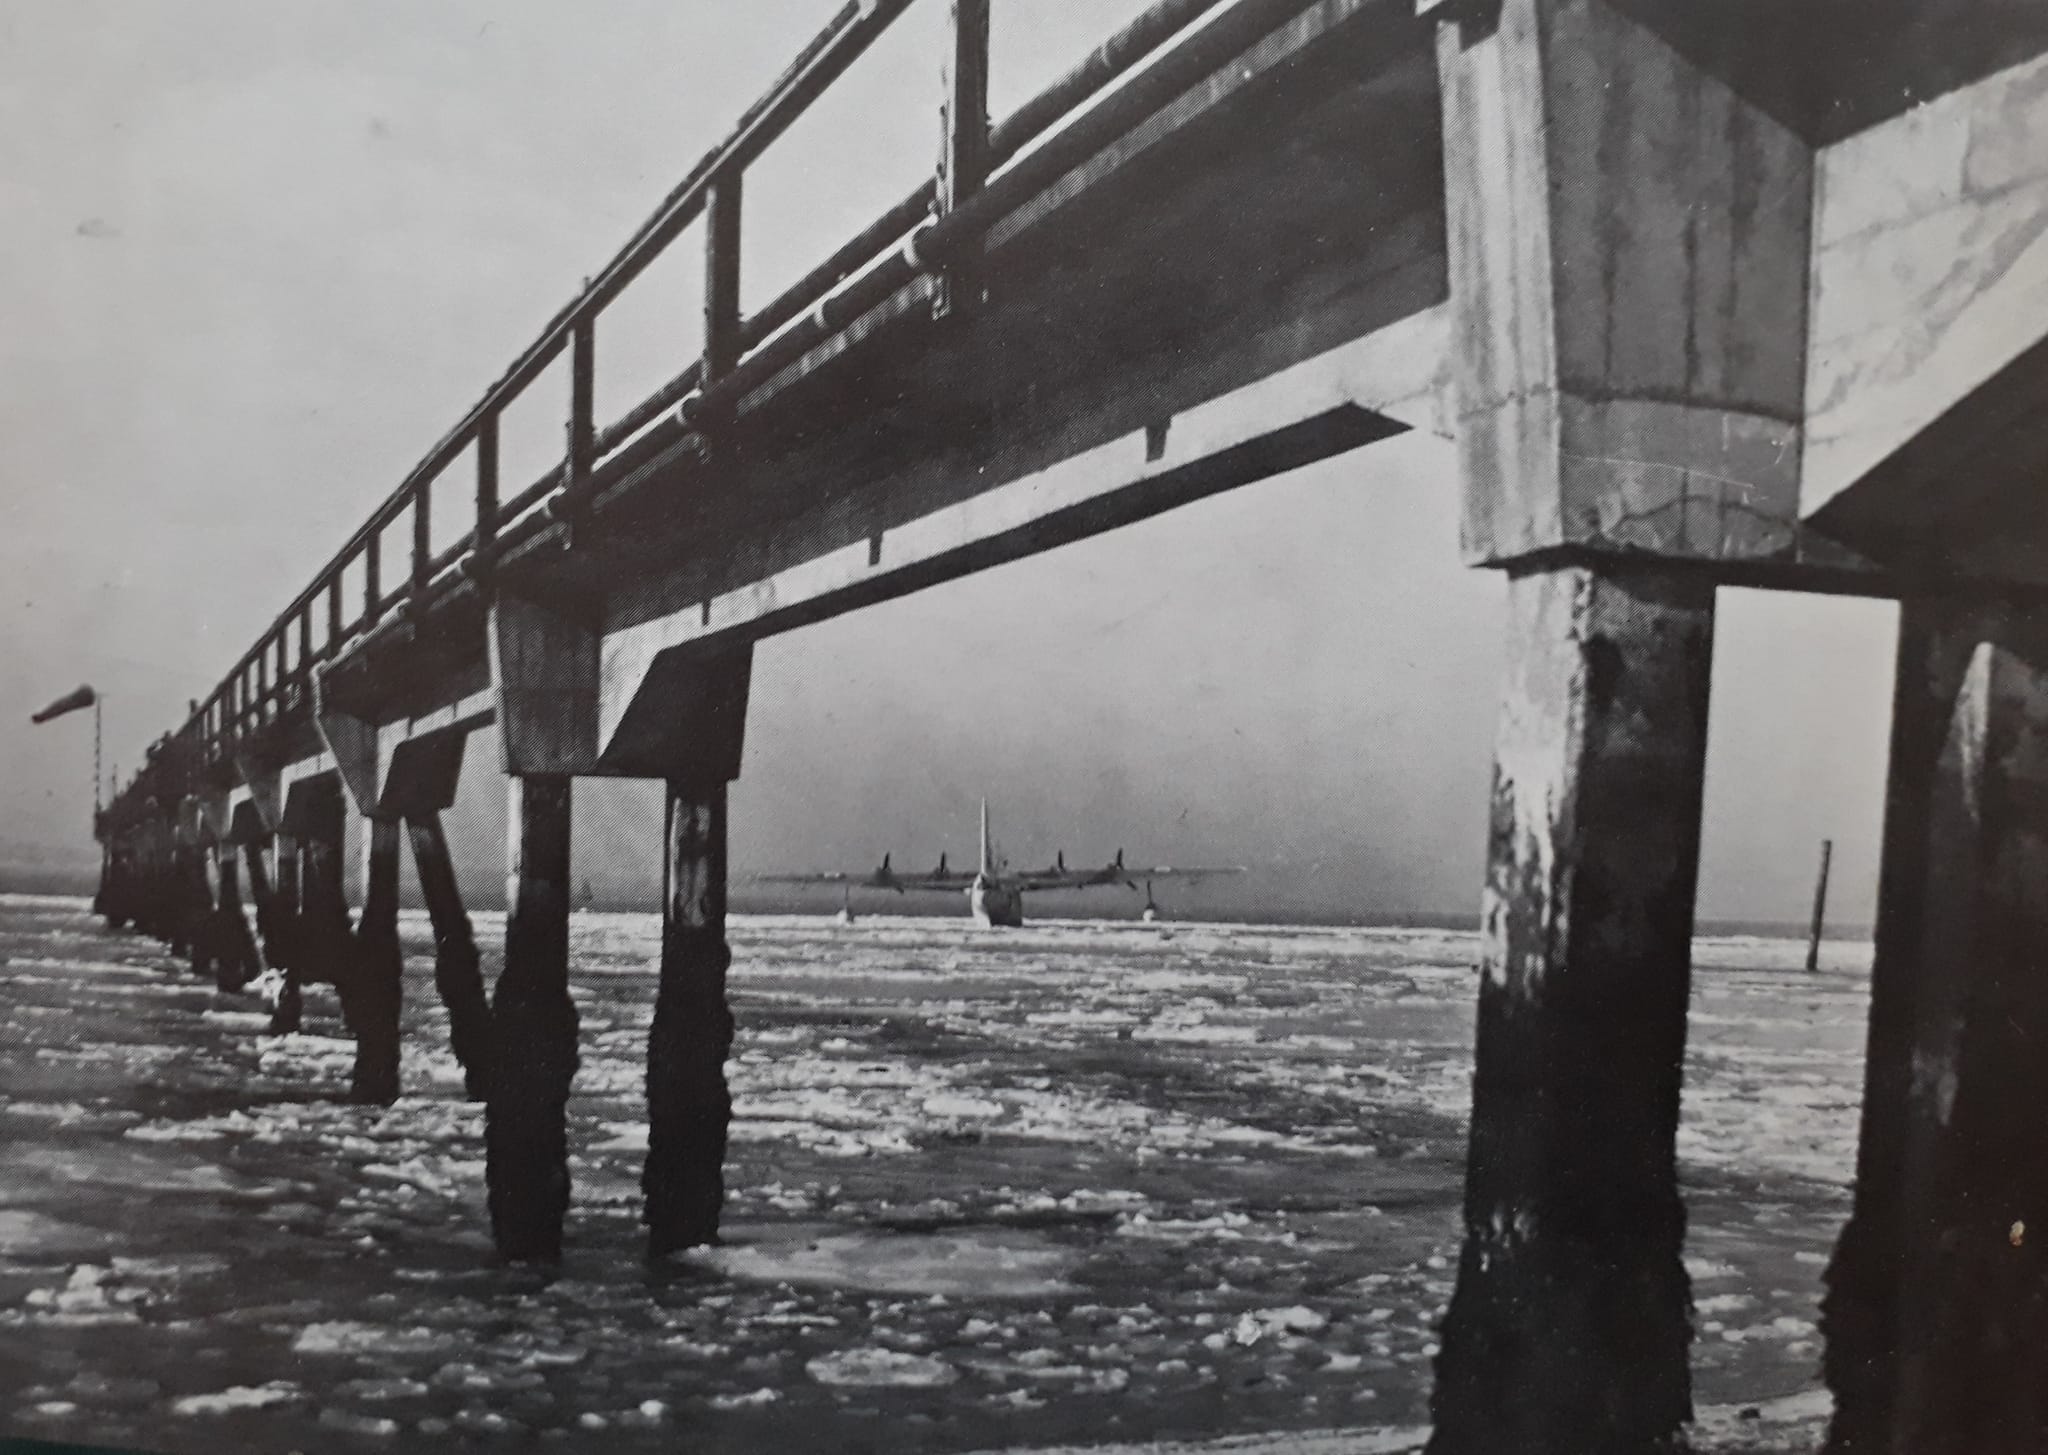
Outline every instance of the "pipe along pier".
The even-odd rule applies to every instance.
[[[1902,616],[1866,1089],[1854,1210],[1829,1273],[1825,1317],[1836,1452],[2038,1451],[2048,1445],[2048,1174],[2036,1130],[2048,1099],[2048,514],[2048,12],[1986,0],[1731,0],[1162,0],[1034,102],[990,125],[988,0],[952,0],[938,174],[753,316],[738,305],[745,171],[910,3],[868,0],[845,9],[298,594],[98,817],[106,917],[167,941],[227,988],[281,970],[276,1030],[294,1028],[304,985],[336,986],[359,1049],[350,1094],[372,1104],[398,1095],[400,845],[409,839],[434,928],[437,983],[471,1094],[487,1102],[490,1225],[505,1258],[555,1258],[570,1197],[563,1115],[579,1055],[566,956],[573,781],[598,774],[665,781],[663,952],[647,1079],[646,1225],[655,1255],[716,1237],[727,1126],[726,790],[739,773],[753,642],[1345,452],[1370,489],[1374,441],[1414,428],[1456,439],[1467,561],[1508,573],[1509,647],[1493,789],[1462,1265],[1442,1329],[1432,1446],[1437,1455],[1669,1451],[1689,1416],[1692,1322],[1676,1152],[1716,591],[1721,585],[1894,597]],[[592,413],[599,321],[630,280],[703,219],[704,343],[656,393],[610,424]],[[488,993],[441,829],[471,731],[495,723],[510,802],[504,970]],[[563,458],[529,486],[500,489],[498,416],[563,356],[572,379]],[[346,904],[341,859],[348,815],[364,819],[365,899]],[[454,505],[470,527],[437,554],[429,514]]]

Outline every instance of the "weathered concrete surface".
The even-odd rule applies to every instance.
[[[1911,601],[1903,608],[1855,1209],[1829,1272],[1827,1372],[1838,1404],[1830,1450],[1851,1455],[2018,1455],[2048,1448],[2048,1165],[2041,1155],[2040,1130],[2048,1099],[2048,976],[2048,695],[2048,612],[2015,613],[1969,602]]]
[[[514,1261],[553,1261],[559,1259],[570,1184],[567,1160],[566,1104],[578,1057],[578,1015],[568,993],[567,960],[570,875],[571,778],[532,775],[511,778],[508,807],[508,868],[505,960],[493,998],[486,1122],[488,1200],[494,1240],[501,1256]]]
[[[1774,556],[1790,547],[1797,518],[1811,184],[1811,149],[1794,132],[1602,0],[1505,0],[1496,24],[1446,24],[1439,34],[1458,431],[1465,484],[1464,549],[1473,562],[1496,565],[1565,545],[1719,559]]]
[[[490,608],[488,632],[502,770],[509,774],[573,774],[590,772],[595,766],[598,747],[597,692],[599,665],[597,625],[569,612],[510,595],[499,595]]]
[[[660,986],[650,1033],[646,1084],[650,1123],[649,1146],[642,1182],[651,1256],[716,1242],[724,1193],[723,1170],[733,1104],[723,1070],[735,1030],[725,985],[732,956],[726,940],[727,874],[727,787],[723,780],[694,783],[670,781],[666,798],[665,861]]]
[[[1994,74],[1825,150],[1818,167],[1813,319],[1807,362],[1809,409],[1801,509],[1821,531],[1885,563],[2031,581],[2048,580],[2048,544],[2033,497],[2048,461],[2048,357],[2048,57]]]
[[[1674,1161],[1685,1038],[1713,623],[1713,587],[1702,579],[1634,565],[1608,572],[1576,567],[1515,577],[1509,588],[1509,666],[1498,739],[1482,932],[1481,983],[1463,1250],[1438,1362],[1433,1455],[1601,1455],[1668,1450],[1690,1413],[1690,1295],[1681,1255],[1685,1223]]]

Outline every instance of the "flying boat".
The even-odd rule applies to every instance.
[[[1152,890],[1154,881],[1168,879],[1188,881],[1246,872],[1241,866],[1212,868],[1128,867],[1122,848],[1109,863],[1097,868],[1070,868],[1059,851],[1052,864],[1040,869],[1012,869],[993,839],[987,799],[980,803],[979,863],[975,870],[954,869],[943,851],[935,868],[921,872],[896,869],[888,852],[875,869],[862,876],[841,871],[801,874],[772,873],[754,876],[756,882],[801,885],[837,885],[843,889],[842,906],[837,917],[841,924],[854,923],[850,891],[856,887],[897,892],[958,892],[965,896],[974,921],[986,927],[1018,927],[1024,923],[1024,895],[1035,892],[1073,891],[1120,886],[1135,893],[1142,882],[1146,899],[1142,917],[1150,922],[1161,915]]]

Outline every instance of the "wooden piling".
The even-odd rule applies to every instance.
[[[577,1063],[578,1017],[568,992],[567,951],[570,904],[571,777],[539,774],[511,777],[508,816],[508,902],[505,957],[493,1000],[486,1122],[488,1199],[495,1243],[501,1257],[522,1261],[558,1261],[569,1192],[566,1138],[566,1102]]]
[[[1824,930],[1832,845],[1832,839],[1823,839],[1814,896],[1805,968],[1810,974],[1819,970],[1819,954]]]
[[[2048,1101],[2048,987],[2048,777],[2048,612],[1912,600],[1902,603],[1861,1129],[1853,1210],[1827,1274],[1825,1371],[1835,1410],[1828,1449],[1834,1455],[2015,1455],[2048,1448],[2048,1163],[2040,1154],[2040,1126]]]
[[[389,1105],[398,1098],[400,1087],[400,1016],[402,1005],[402,950],[397,926],[400,829],[395,819],[372,818],[366,824],[365,898],[355,931],[349,993],[351,1027],[357,1040],[350,1099],[362,1104]]]
[[[1509,582],[1510,664],[1498,738],[1484,911],[1474,1096],[1464,1211],[1465,1241],[1437,1363],[1431,1455],[1578,1455],[1671,1450],[1689,1416],[1690,1291],[1681,1256],[1685,1221],[1675,1166],[1711,658],[1713,587],[1693,575],[1620,564],[1522,573]]]
[[[672,780],[667,785],[662,952],[659,988],[650,1039],[646,1087],[650,1122],[649,1149],[643,1176],[650,1256],[716,1242],[724,1191],[723,1170],[732,1105],[723,1070],[735,1029],[725,993],[731,955],[726,941],[727,869],[727,785],[722,781],[697,786]]]
[[[406,820],[419,882],[432,925],[436,945],[435,984],[449,1019],[451,1048],[464,1072],[466,1093],[472,1101],[486,1098],[490,1011],[480,970],[480,958],[469,917],[464,908],[439,813],[428,813]]]

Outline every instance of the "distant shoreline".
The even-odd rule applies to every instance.
[[[1476,912],[1418,911],[1374,911],[1361,914],[1298,906],[1253,907],[1206,908],[1199,914],[1170,914],[1167,923],[1239,925],[1272,924],[1304,927],[1466,930],[1476,929]],[[0,865],[0,894],[50,895],[89,898],[95,889],[95,874],[71,869]],[[818,895],[772,895],[735,892],[730,902],[734,913],[833,915],[839,905]],[[1776,939],[1805,937],[1806,927],[1799,922],[1702,918],[1697,933],[1708,936],[1751,936]],[[879,895],[872,906],[855,905],[856,911],[914,918],[965,918],[952,896],[928,896],[924,904],[907,897],[885,905]],[[614,912],[657,912],[655,903],[597,895],[590,908]],[[1829,924],[1825,938],[1831,941],[1868,941],[1873,928],[1866,923]],[[1062,905],[1048,918],[1100,918],[1104,923],[1138,922],[1129,914],[1090,915],[1084,905]],[[418,907],[408,892],[407,907]]]

